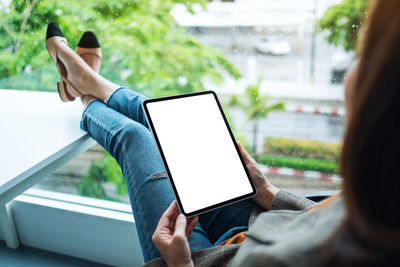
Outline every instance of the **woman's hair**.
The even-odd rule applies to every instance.
[[[371,1],[358,49],[359,61],[350,93],[350,106],[347,125],[341,157],[341,174],[344,180],[345,201],[347,209],[347,215],[341,227],[328,243],[322,259],[323,265],[332,266],[386,266],[395,262],[400,266],[400,133],[400,0],[377,0]]]

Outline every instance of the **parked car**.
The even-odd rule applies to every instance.
[[[331,70],[330,83],[333,84],[343,84],[345,74],[347,70],[351,64],[353,57],[353,53],[334,53],[331,58]]]
[[[288,41],[280,39],[270,38],[262,38],[260,41],[255,44],[255,49],[260,53],[278,56],[288,55],[291,51],[291,47]]]

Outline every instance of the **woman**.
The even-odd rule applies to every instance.
[[[346,86],[348,125],[342,155],[342,175],[344,179],[344,200],[338,195],[316,205],[311,201],[276,188],[264,176],[256,163],[239,144],[240,149],[258,192],[255,197],[190,219],[180,215],[159,154],[141,108],[144,96],[108,81],[97,73],[101,60],[95,38],[85,44],[85,53],[79,53],[82,58],[69,48],[61,31],[55,23],[48,24],[47,45],[50,55],[56,63],[63,81],[58,85],[62,100],[71,100],[79,96],[86,107],[82,117],[81,126],[118,161],[126,179],[132,208],[145,261],[152,266],[164,265],[175,266],[217,266],[229,264],[236,266],[276,266],[289,265],[296,266],[325,265],[340,266],[344,265],[387,264],[395,260],[399,261],[395,256],[399,251],[400,214],[397,205],[400,199],[400,181],[396,169],[396,152],[400,150],[400,123],[396,104],[400,99],[400,76],[396,73],[400,66],[400,32],[400,3],[396,0],[377,0],[372,8],[361,47],[359,63],[349,76]]]
[[[364,26],[363,38],[359,44],[358,54],[359,60],[355,69],[350,76],[346,87],[347,113],[347,128],[341,158],[341,173],[344,179],[344,186],[346,205],[348,215],[339,229],[326,246],[323,261],[328,266],[400,266],[400,210],[398,206],[400,202],[400,176],[398,171],[400,144],[400,114],[399,110],[400,90],[400,1],[392,0],[370,1],[369,17]]]

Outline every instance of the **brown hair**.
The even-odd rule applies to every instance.
[[[344,179],[345,202],[348,214],[342,226],[334,236],[326,248],[323,259],[324,265],[335,266],[377,266],[396,262],[400,265],[400,194],[400,0],[377,0],[371,2],[361,41],[358,48],[359,59],[355,79],[354,87],[351,91],[350,109],[341,157],[341,174]]]

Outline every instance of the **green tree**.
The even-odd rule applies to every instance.
[[[183,3],[191,13],[194,4],[199,3],[205,8],[208,0],[120,0],[116,1],[102,0],[86,0],[82,1],[64,0],[11,0],[7,5],[0,0],[0,88],[49,91],[56,91],[56,82],[59,78],[56,67],[48,55],[45,45],[45,33],[49,21],[57,21],[69,42],[70,47],[74,49],[82,33],[87,30],[95,31],[102,46],[103,60],[101,74],[114,82],[126,85],[145,94],[149,97],[204,90],[203,80],[221,84],[225,73],[237,79],[241,76],[238,70],[225,58],[220,50],[203,44],[187,33],[184,28],[178,25],[170,11],[178,3]],[[118,194],[126,194],[125,181],[115,160],[107,153],[103,160],[92,165],[90,170],[77,185],[78,192],[83,195],[107,199],[101,182],[116,183]]]
[[[319,28],[320,31],[327,31],[328,35],[326,38],[328,42],[336,46],[342,46],[347,51],[355,50],[358,37],[360,33],[360,28],[366,14],[366,8],[369,0],[344,0],[340,3],[329,7],[324,14],[322,18],[318,20]]]
[[[116,188],[116,192],[118,196],[126,195],[128,193],[125,180],[120,168],[116,160],[107,152],[105,152],[104,157],[98,162],[92,162],[89,170],[76,185],[77,190],[80,195],[91,197],[104,199],[111,200],[118,200],[116,199],[112,199],[109,195],[108,197],[106,193],[102,186],[103,182],[114,184]]]
[[[176,3],[183,2],[190,11],[196,1],[205,6],[207,0],[142,0],[138,1],[124,0],[115,1],[99,0],[71,1],[67,0],[12,0],[8,7],[1,1],[0,16],[0,87],[22,89],[55,91],[55,83],[58,79],[57,71],[46,51],[44,38],[48,22],[57,21],[73,49],[84,30],[92,30],[97,34],[102,46],[103,54],[103,63],[101,72],[105,77],[118,83],[128,85],[150,96],[163,95],[204,90],[203,79],[219,84],[223,82],[224,72],[236,78],[240,78],[240,73],[222,54],[218,49],[205,45],[186,33],[184,28],[178,25],[170,12]]]
[[[242,109],[245,113],[248,121],[251,121],[253,124],[253,151],[255,154],[255,158],[257,159],[256,149],[257,147],[257,143],[258,129],[259,119],[266,118],[270,112],[280,110],[284,110],[284,104],[282,101],[271,103],[270,97],[264,95],[260,95],[260,86],[263,78],[259,78],[257,83],[248,85],[245,92],[245,98],[244,102],[238,95],[233,95],[229,101],[228,106],[233,107],[238,107]]]

